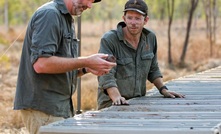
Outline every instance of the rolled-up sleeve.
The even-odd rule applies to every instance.
[[[156,78],[163,77],[160,70],[158,65],[157,54],[157,41],[155,36],[154,34],[153,39],[154,37],[153,42],[154,40],[153,44],[155,44],[154,47],[153,51],[154,55],[151,66],[150,65],[150,70],[148,75],[148,79],[152,84],[153,82]]]
[[[40,12],[35,15],[31,24],[34,30],[33,31],[32,37],[31,52],[31,62],[32,64],[36,62],[36,60],[40,57],[49,57],[55,55],[56,50],[57,51],[60,40],[59,40],[61,35],[59,34],[61,33],[59,30],[59,16],[54,12],[49,10],[48,12]]]
[[[113,87],[117,87],[117,85],[115,77],[114,78],[116,71],[116,67],[113,67],[109,73],[102,76],[100,76],[98,77],[99,87],[100,90],[103,91],[108,88]],[[99,53],[101,53],[113,55],[114,50],[113,48],[113,44],[110,44],[113,42],[109,41],[106,41],[106,38],[105,37],[101,39]]]

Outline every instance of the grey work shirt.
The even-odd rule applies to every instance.
[[[116,30],[112,30],[108,32],[102,37],[100,45],[99,53],[111,54],[115,56],[117,60],[117,66],[112,69],[109,74],[102,76],[98,77],[99,84],[98,95],[98,109],[110,106],[112,102],[108,95],[105,94],[105,89],[112,87],[117,87],[121,95],[127,99],[146,95],[146,82],[147,78],[151,83],[155,79],[162,76],[158,66],[157,57],[157,42],[155,34],[149,30],[145,28],[143,28],[139,44],[136,50],[124,39],[122,28],[126,26],[125,22],[120,22],[118,25]]]
[[[71,97],[74,92],[75,88],[75,83],[77,75],[77,70],[73,71],[64,73],[56,74],[38,74],[33,70],[33,65],[39,57],[48,57],[52,56],[67,57],[77,57],[77,42],[74,31],[73,24],[73,18],[69,13],[63,1],[64,0],[55,0],[41,6],[34,14],[29,23],[26,34],[23,46],[16,90],[16,94],[14,102],[14,110],[25,109],[32,109],[41,111],[51,115],[65,118],[69,117],[73,115],[73,109]]]

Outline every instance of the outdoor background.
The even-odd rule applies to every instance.
[[[221,25],[220,27],[221,0],[145,0],[149,7],[149,15],[150,19],[146,27],[156,33],[158,41],[158,57],[161,70],[164,76],[164,82],[188,75],[191,75],[221,65]],[[13,110],[13,102],[15,93],[19,63],[26,27],[29,20],[32,15],[37,8],[49,0],[1,0],[0,3],[0,134],[26,134],[26,131],[22,123],[19,112]],[[94,4],[92,9],[85,11],[81,17],[81,55],[86,56],[92,54],[97,53],[99,46],[100,39],[104,33],[111,29],[115,29],[118,22],[122,20],[123,11],[126,0],[102,0],[102,2]],[[96,110],[97,80],[96,76],[89,74],[81,77],[81,109],[83,112],[89,110]],[[75,106],[77,110],[77,93],[75,93],[73,97]],[[153,88],[152,84],[147,81],[147,90]],[[77,30],[79,18],[75,17],[75,26]]]

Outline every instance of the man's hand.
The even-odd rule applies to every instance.
[[[128,101],[123,97],[122,97],[120,93],[116,87],[112,87],[107,89],[106,89],[108,94],[112,101],[112,105],[129,105]]]
[[[165,98],[184,98],[185,96],[179,93],[178,93],[171,91],[167,90],[167,87],[163,85],[163,79],[160,77],[157,78],[153,81],[154,85],[158,88],[160,93],[163,95],[164,95]]]
[[[87,59],[87,71],[90,72],[95,75],[99,76],[109,73],[109,72],[112,68],[112,67],[116,66],[116,63],[111,61],[105,60],[109,57],[108,56],[107,54],[94,54],[92,55],[87,57],[88,61]]]
[[[182,95],[182,94],[171,91],[164,89],[162,90],[162,94],[163,94],[165,98],[185,98],[185,95]]]
[[[111,101],[113,101],[112,105],[129,105],[128,102],[124,97],[120,96],[120,97],[113,98],[115,99]]]

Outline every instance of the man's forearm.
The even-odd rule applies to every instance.
[[[158,89],[162,87],[163,85],[164,87],[163,80],[161,77],[156,78],[153,82],[153,83],[157,88]]]
[[[119,91],[116,87],[113,87],[106,89],[107,93],[112,100],[114,100],[116,98],[120,97],[121,95]]]

